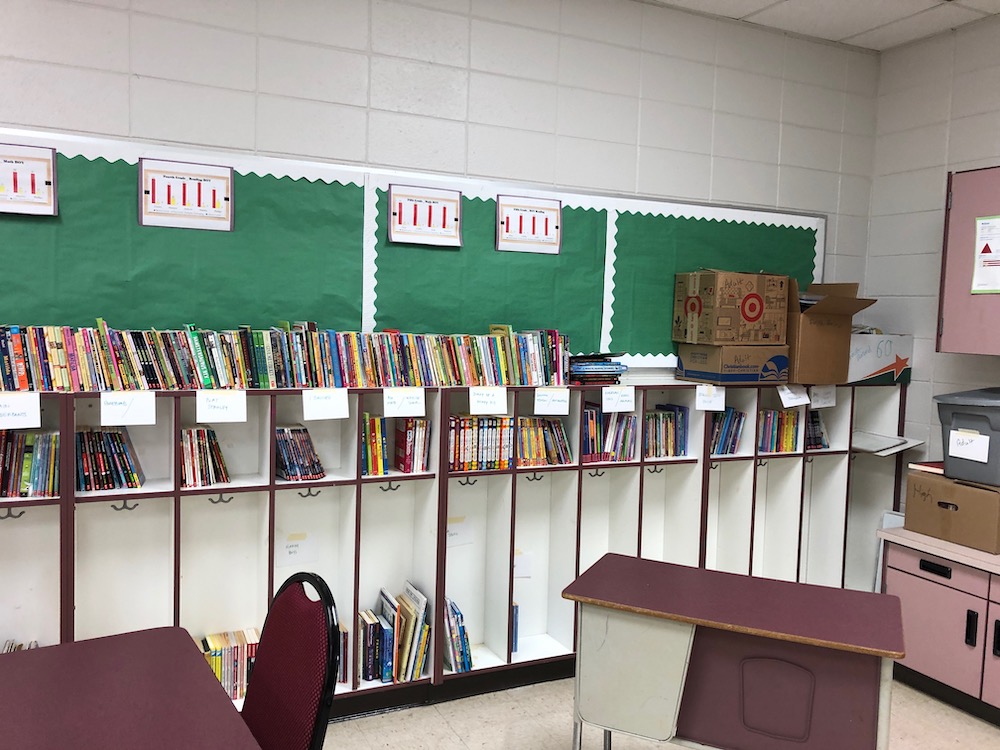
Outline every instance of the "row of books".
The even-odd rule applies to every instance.
[[[0,497],[53,497],[59,495],[59,435],[55,432],[0,430]]]
[[[221,632],[207,635],[202,639],[200,645],[206,659],[228,695],[232,699],[240,699],[244,697],[253,667],[260,638],[260,631],[255,627],[241,630]]]
[[[321,462],[315,451],[310,435],[305,427],[298,425],[296,426],[276,427],[276,443],[277,451],[276,472],[278,477],[287,480],[314,480],[322,478],[326,475]]]
[[[736,453],[747,413],[737,410],[731,406],[727,406],[724,412],[712,412],[712,434],[710,444],[710,454],[715,455],[727,455]]]
[[[215,431],[210,427],[196,427],[182,429],[182,459],[181,463],[182,475],[181,487],[202,487],[218,483],[228,483],[230,480],[225,461]]]
[[[570,464],[573,460],[572,451],[561,419],[532,417],[534,418],[518,418],[518,465],[527,467]]]
[[[76,491],[131,489],[141,488],[145,481],[145,476],[137,453],[133,446],[126,428],[81,429],[75,433],[76,463]]]
[[[464,416],[450,415],[449,420],[449,471],[472,471],[508,469],[511,465],[513,446],[513,431],[514,419],[510,417]]]
[[[776,410],[772,409],[760,409],[758,415],[758,450],[762,452],[795,452],[797,445],[799,426],[799,409]]]
[[[0,649],[0,654],[5,654],[23,650],[39,648],[38,642],[34,640],[30,641],[28,644],[11,639],[6,639],[2,649]]]
[[[444,626],[445,630],[444,663],[445,668],[457,673],[471,671],[473,666],[472,651],[462,612],[451,598],[445,597],[445,609]]]
[[[493,325],[489,334],[419,334],[391,331],[368,333],[322,330],[312,321],[282,322],[265,330],[245,325],[222,331],[199,329],[192,323],[176,330],[118,330],[99,318],[95,327],[0,325],[0,391],[50,391],[165,390],[215,388],[264,389],[281,388],[494,385],[565,385],[568,365],[568,340],[555,329],[514,332],[509,325]]]
[[[809,450],[817,450],[830,448],[826,427],[821,410],[809,409],[807,413],[805,440],[805,447]]]
[[[661,458],[687,455],[687,435],[689,419],[689,407],[671,404],[656,404],[655,410],[647,411],[645,415],[646,431],[645,458]]]
[[[394,596],[382,587],[375,607],[358,612],[358,650],[357,667],[362,680],[395,683],[407,682],[419,679],[423,673],[431,643],[426,596],[410,581],[406,581],[402,592]]]
[[[389,453],[387,443],[388,439],[386,418],[377,416],[366,412],[362,416],[362,476],[369,476],[387,475],[389,471]]]
[[[395,452],[395,468],[404,473],[419,473],[429,471],[429,458],[431,450],[431,427],[428,419],[408,417],[395,419],[396,429],[394,452]]]
[[[607,461],[628,461],[634,459],[637,430],[637,420],[635,415],[619,412],[604,413],[600,405],[588,402],[584,404],[583,417],[583,433],[581,451],[581,459],[583,463]]]

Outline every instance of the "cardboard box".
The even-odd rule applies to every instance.
[[[692,273],[676,274],[673,316],[672,337],[674,341],[693,344],[740,344],[779,345],[786,343],[786,326],[788,291],[788,278],[781,275],[740,273],[714,270],[704,270]]]
[[[808,287],[805,295],[800,295],[797,282],[793,277],[789,282],[788,309],[788,340],[790,352],[789,382],[803,384],[842,384],[848,381],[852,318],[854,314],[874,304],[877,300],[857,298],[858,285],[854,283],[813,284]],[[821,298],[803,311],[800,302],[803,296],[807,298],[817,297]]]
[[[953,480],[937,474],[920,471],[910,471],[907,478],[907,494],[904,523],[906,529],[994,554],[1000,553],[1000,488]]]
[[[913,335],[879,334],[864,334],[852,333],[850,342],[848,376],[847,382],[852,383],[877,384],[907,384],[911,382],[913,347]]]
[[[766,383],[783,383],[787,381],[788,369],[788,349],[787,345],[773,346],[739,345],[717,346],[694,344],[678,344],[678,363],[675,376],[679,379],[723,385]]]

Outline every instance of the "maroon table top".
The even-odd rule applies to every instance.
[[[261,750],[190,635],[182,628],[167,627],[0,655],[0,746],[28,750],[71,748],[78,750],[106,750],[132,748],[139,750]]]
[[[898,658],[904,655],[900,601],[894,596],[725,573],[608,553],[581,575],[563,591],[562,597],[584,603],[725,630],[885,657]]]

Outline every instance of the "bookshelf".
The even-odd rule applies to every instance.
[[[875,565],[874,533],[884,511],[897,507],[901,460],[850,452],[852,428],[887,433],[899,430],[905,407],[905,386],[840,386],[835,406],[823,411],[829,448],[809,449],[803,440],[806,410],[799,410],[799,437],[786,450],[763,452],[756,439],[759,411],[781,408],[773,386],[728,387],[726,404],[746,414],[741,438],[733,452],[711,454],[711,416],[695,409],[695,383],[671,382],[637,385],[633,416],[638,430],[632,459],[581,461],[586,404],[600,402],[600,389],[570,386],[567,415],[536,415],[534,387],[509,387],[495,420],[560,419],[572,454],[570,462],[525,466],[514,456],[507,466],[458,471],[449,465],[449,420],[468,414],[471,404],[467,387],[428,387],[421,391],[432,440],[428,470],[403,473],[391,461],[387,475],[362,473],[363,414],[385,418],[386,451],[393,456],[396,417],[389,417],[382,389],[347,389],[348,414],[342,419],[305,420],[301,390],[248,390],[246,422],[214,424],[232,481],[198,488],[181,487],[181,429],[196,424],[196,397],[189,391],[155,393],[156,424],[127,428],[147,477],[141,489],[76,491],[74,451],[62,452],[59,497],[0,498],[0,565],[6,583],[0,590],[0,635],[42,645],[176,623],[199,635],[262,625],[271,596],[290,573],[310,569],[328,581],[349,634],[347,681],[336,688],[347,713],[389,705],[525,682],[572,670],[576,612],[560,591],[607,551],[744,574],[872,590]],[[423,673],[405,685],[362,680],[357,666],[357,611],[375,607],[381,587],[397,594],[409,579],[427,595],[431,628],[430,653]],[[71,445],[75,430],[100,427],[99,400],[94,393],[43,393],[41,399],[43,428],[59,431],[63,445]],[[304,424],[323,465],[325,477],[291,482],[276,476],[276,425]],[[658,406],[685,407],[686,445],[674,455],[647,455],[646,415]],[[444,667],[443,606],[446,595],[462,609],[473,653],[473,670],[456,674]]]

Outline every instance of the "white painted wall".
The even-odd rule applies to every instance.
[[[879,60],[876,55],[626,0],[93,0],[0,0],[0,125],[86,133],[376,166],[408,168],[572,188],[829,213],[826,279],[858,280],[864,272]]]
[[[1000,384],[1000,357],[934,353],[947,172],[1000,164],[1000,22],[988,20],[883,54],[879,85],[875,166],[871,206],[870,242],[864,288],[866,293],[879,299],[866,319],[889,330],[915,333],[914,380],[908,394],[906,435],[927,441],[926,457],[940,460],[942,453],[940,427],[933,395]],[[998,335],[985,330],[982,335]]]

